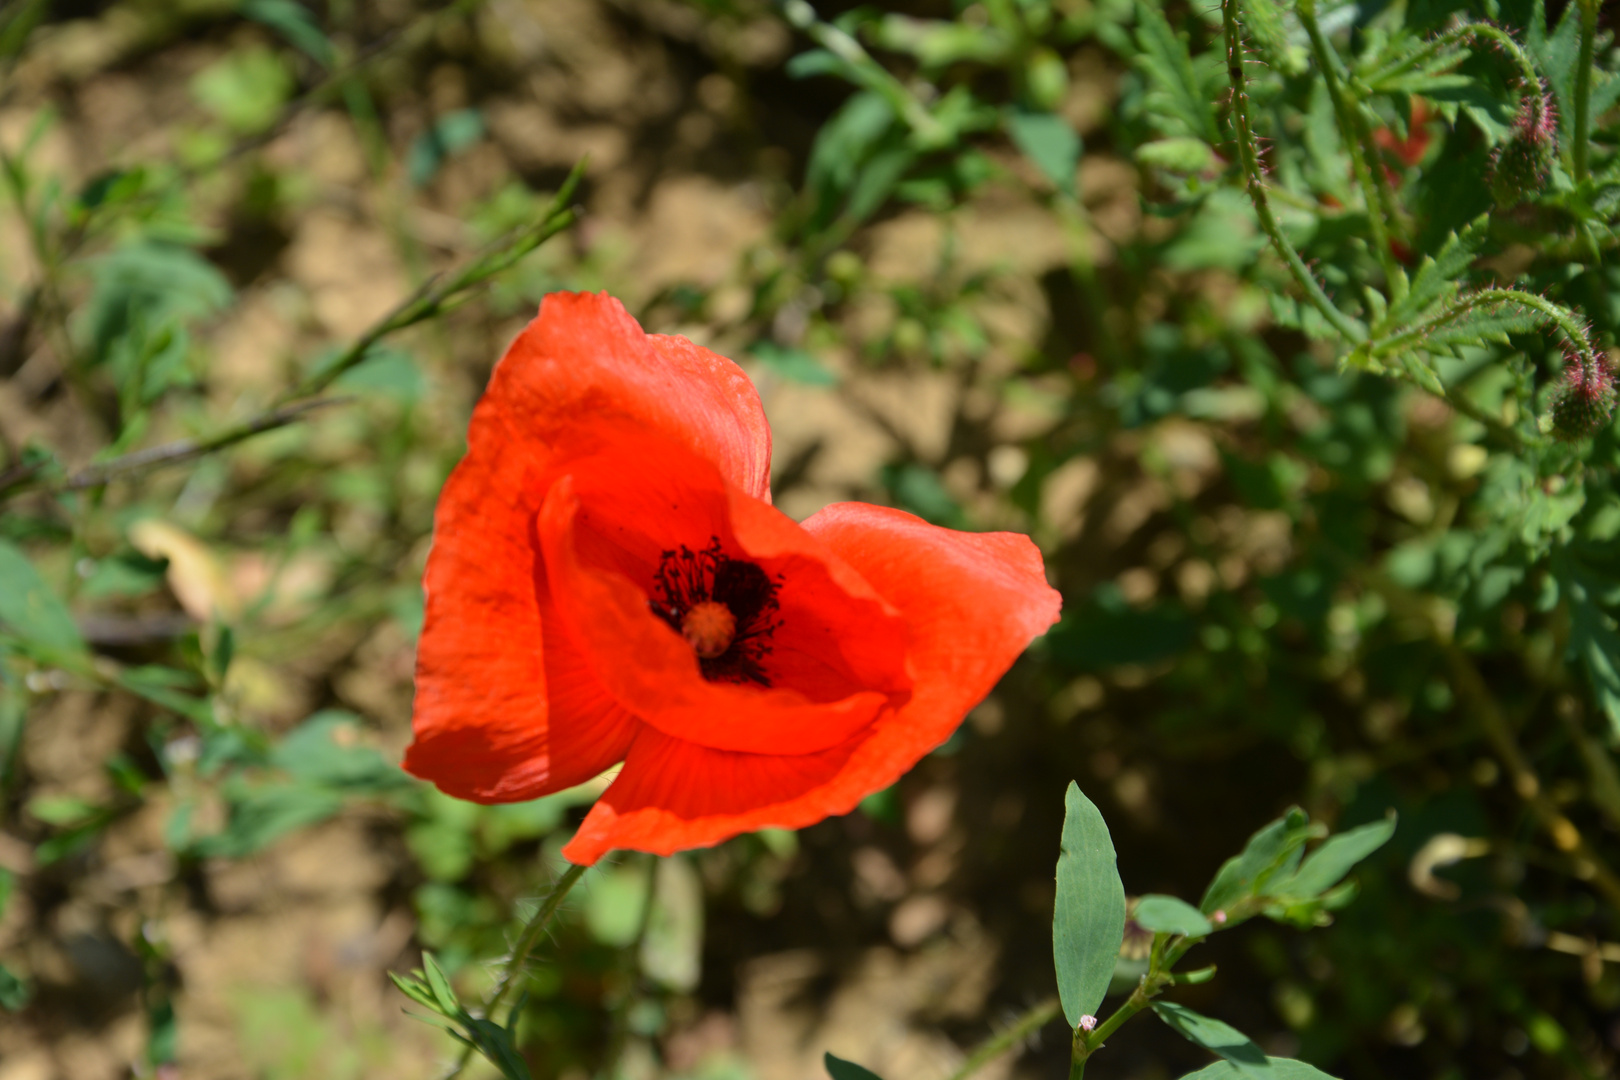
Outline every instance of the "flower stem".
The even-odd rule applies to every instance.
[[[1238,19],[1238,0],[1223,0],[1221,5],[1227,57],[1228,76],[1233,90],[1232,114],[1237,136],[1237,150],[1247,192],[1262,228],[1311,303],[1340,335],[1353,344],[1364,342],[1367,335],[1363,325],[1337,308],[1318,283],[1298,253],[1284,235],[1271,207],[1265,189],[1248,114],[1248,97],[1246,80],[1243,70],[1243,49]]]
[[[966,1080],[988,1063],[1009,1049],[1025,1040],[1059,1014],[1061,1007],[1059,1000],[1052,996],[1033,1007],[1011,1025],[980,1043],[968,1056],[949,1080]]]
[[[548,929],[562,901],[588,869],[583,865],[570,865],[521,932],[508,959],[501,979],[484,1010],[486,1019],[494,1019],[501,1006],[517,984],[529,956]],[[442,1080],[455,1080],[466,1068],[474,1051],[473,1045],[469,1043],[464,1046],[461,1056]]]
[[[1579,56],[1577,61],[1574,94],[1574,123],[1572,157],[1574,178],[1577,183],[1585,182],[1589,175],[1588,153],[1590,114],[1590,97],[1598,8],[1598,0],[1577,0],[1580,6]]]
[[[1316,17],[1316,0],[1300,0],[1295,9],[1309,39],[1335,112],[1356,180],[1366,205],[1375,253],[1384,271],[1387,287],[1393,299],[1398,300],[1405,290],[1405,276],[1394,256],[1388,231],[1388,222],[1394,215],[1394,199],[1377,158],[1370,131],[1356,104],[1350,97],[1340,76],[1339,58],[1322,33]]]

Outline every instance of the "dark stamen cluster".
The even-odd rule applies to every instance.
[[[651,609],[680,633],[687,613],[698,604],[711,601],[725,605],[735,618],[735,636],[724,652],[711,658],[699,658],[702,675],[710,681],[751,682],[765,687],[771,684],[760,663],[772,650],[770,639],[779,625],[778,583],[755,564],[731,558],[722,551],[718,537],[712,537],[709,546],[696,552],[685,546],[662,552],[655,583],[656,597],[649,601]]]

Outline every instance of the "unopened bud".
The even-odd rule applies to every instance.
[[[1087,1032],[1094,1030],[1098,1022],[1097,1016],[1086,1014],[1081,1017],[1079,1023],[1080,1028]]]
[[[1555,106],[1549,94],[1543,90],[1524,96],[1507,139],[1492,154],[1490,180],[1493,197],[1499,207],[1505,209],[1541,193],[1549,180],[1557,144],[1557,122]]]
[[[1566,364],[1563,381],[1555,390],[1551,398],[1550,413],[1553,432],[1560,438],[1572,441],[1590,437],[1608,426],[1615,412],[1617,396],[1614,372],[1603,358],[1599,357],[1588,367],[1578,355],[1570,355]]]

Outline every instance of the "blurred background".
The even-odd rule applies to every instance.
[[[530,982],[521,1040],[536,1078],[808,1080],[827,1049],[896,1080],[945,1078],[971,1046],[1053,992],[1050,924],[1064,785],[1076,779],[1110,822],[1127,891],[1197,897],[1221,861],[1292,803],[1339,829],[1400,812],[1395,840],[1359,870],[1360,897],[1310,934],[1258,920],[1201,948],[1220,974],[1179,999],[1344,1078],[1611,1076],[1620,1050],[1620,903],[1541,829],[1481,715],[1511,728],[1549,799],[1596,852],[1614,852],[1620,802],[1602,700],[1566,649],[1620,643],[1609,617],[1545,605],[1547,538],[1584,512],[1550,484],[1504,477],[1484,431],[1417,387],[1337,368],[1334,351],[1276,313],[1282,278],[1217,151],[1225,86],[1218,11],[1102,0],[918,0],[872,9],[748,0],[122,0],[7,0],[0,13],[0,498],[0,1006],[0,1080],[437,1077],[454,1047],[388,984],[432,949],[471,999],[599,786],[492,809],[454,802],[399,774],[434,501],[491,367],[549,289],[609,289],[652,331],[684,334],[744,364],[775,428],[775,501],[796,519],[848,497],[900,506],[952,528],[1025,530],[1044,550],[1067,613],[945,745],[853,815],[657,862],[626,854],[587,878]],[[1385,133],[1390,171],[1422,252],[1489,207],[1484,123],[1422,103]],[[274,412],[426,281],[536,221],[581,158],[580,220],[477,291],[364,352],[310,412]],[[1278,165],[1330,284],[1362,227],[1336,211],[1348,173],[1318,128],[1280,119],[1273,138],[1316,144],[1301,171]],[[1522,234],[1483,273],[1577,295],[1602,336],[1620,315],[1620,285],[1600,260],[1574,275]],[[1179,1077],[1209,1058],[1147,1017],[1125,1027],[1091,1066],[1097,1079]],[[1524,391],[1550,344],[1514,342],[1457,359],[1489,405]],[[1466,9],[1521,29],[1566,7],[1413,0],[1390,10],[1422,32]],[[1068,1036],[1059,1023],[986,1078],[1065,1076]],[[265,431],[204,455],[124,456],[266,418]],[[1343,41],[1388,11],[1329,4]],[[1297,71],[1273,102],[1309,118],[1310,86]],[[1617,450],[1606,432],[1592,450],[1604,492]]]

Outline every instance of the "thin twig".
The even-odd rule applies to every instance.
[[[578,213],[571,203],[586,164],[582,159],[565,182],[545,214],[536,223],[509,234],[451,274],[431,279],[370,327],[332,361],[316,369],[278,397],[266,411],[207,436],[141,450],[83,469],[57,484],[45,485],[49,491],[82,490],[101,486],[111,480],[151,468],[180,463],[289,424],[312,410],[349,399],[319,396],[341,376],[368,358],[372,348],[386,336],[446,311],[470,291],[517,262],[543,242],[572,225]],[[9,490],[0,484],[0,501],[36,486],[37,472],[12,479]]]
[[[1061,1013],[1061,1003],[1055,996],[1045,1000],[1030,1009],[1005,1029],[991,1036],[978,1045],[948,1080],[966,1080],[984,1066],[1011,1048],[1023,1042]]]

